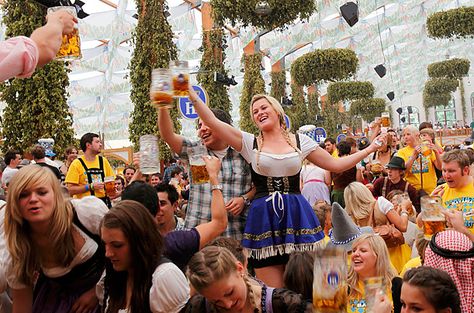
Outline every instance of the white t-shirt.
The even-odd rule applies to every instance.
[[[378,197],[377,202],[378,206],[380,211],[385,215],[391,210],[394,208],[393,204],[385,198],[383,197]]]
[[[178,313],[186,304],[190,296],[190,289],[188,281],[181,270],[177,266],[170,262],[166,262],[158,266],[152,276],[152,286],[150,289],[150,296],[149,303],[151,312],[156,313]],[[104,287],[103,283],[105,278],[104,274],[96,287],[96,293],[100,303],[103,303],[104,293]],[[118,313],[128,313],[128,309],[121,309]]]
[[[4,169],[4,170],[2,174],[2,178],[1,183],[2,181],[2,186],[8,184],[13,176],[19,171],[17,168],[12,168],[8,166]]]
[[[264,152],[260,152],[259,164],[259,168],[257,169],[256,159],[257,151],[253,146],[255,135],[242,131],[242,151],[239,152],[245,160],[251,164],[254,171],[261,175],[269,177],[274,177],[291,176],[295,175],[300,171],[302,162],[311,152],[317,149],[321,149],[314,140],[303,134],[299,134],[301,155],[298,151],[282,154],[276,154]]]
[[[96,197],[92,196],[88,196],[80,199],[73,199],[71,201],[77,213],[79,221],[93,234],[99,234],[100,223],[103,217],[108,211],[108,209],[104,202]],[[98,248],[97,243],[83,232],[76,226],[76,228],[84,239],[85,242],[81,249],[70,264],[66,267],[42,268],[45,275],[52,278],[60,277],[70,272],[76,265],[84,263],[92,257]],[[5,264],[7,280],[10,287],[14,289],[22,289],[28,287],[19,281],[12,269],[11,264],[12,261],[9,255],[5,261]]]

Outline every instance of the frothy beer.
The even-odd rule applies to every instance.
[[[178,97],[187,97],[189,94],[189,74],[180,73],[174,76],[173,77],[173,87],[174,95]]]
[[[105,190],[107,195],[115,193],[115,182],[113,181],[106,181],[105,184]]]
[[[173,101],[173,97],[170,93],[161,91],[153,91],[151,94],[151,99],[153,104],[158,106],[163,105],[171,104]]]
[[[191,174],[193,181],[193,183],[198,184],[207,183],[209,180],[209,175],[207,171],[206,166],[205,164],[191,164],[190,167]]]
[[[430,238],[433,234],[444,231],[446,227],[446,222],[444,218],[442,217],[429,217],[423,219],[423,223],[424,235]]]

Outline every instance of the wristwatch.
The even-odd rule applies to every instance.
[[[223,185],[221,184],[214,184],[216,185],[211,185],[211,191],[215,190],[219,190],[222,191],[223,189]]]
[[[242,197],[244,200],[244,204],[246,207],[250,206],[251,200],[250,202],[249,198],[244,194],[239,197]]]

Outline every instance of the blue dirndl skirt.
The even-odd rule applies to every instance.
[[[305,198],[300,194],[283,194],[279,192],[275,192],[270,195],[259,198],[253,200],[249,210],[243,237],[242,244],[249,252],[249,257],[255,259],[260,260],[279,255],[289,254],[294,251],[314,251],[323,244],[324,233],[316,216],[312,208]]]

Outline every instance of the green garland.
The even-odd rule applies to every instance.
[[[281,99],[286,93],[286,76],[285,72],[279,71],[281,72],[271,72],[271,91],[270,95],[279,101],[281,101]]]
[[[428,94],[450,93],[456,91],[457,88],[459,84],[458,80],[454,79],[442,78],[431,78],[425,83],[425,87],[424,88]]]
[[[428,17],[427,22],[428,35],[433,38],[450,38],[454,37],[461,38],[472,38],[474,35],[474,6],[469,7],[463,7],[434,13]]]
[[[244,55],[242,56],[245,72],[242,93],[240,99],[240,129],[249,133],[258,134],[258,129],[254,123],[250,114],[250,103],[253,95],[265,93],[265,83],[261,74],[260,69],[262,57],[259,53],[254,55]]]
[[[67,103],[67,89],[69,82],[64,62],[54,61],[35,72],[31,78],[25,79],[12,79],[0,84],[1,100],[5,101],[7,105],[4,110],[1,122],[1,135],[4,140],[2,150],[14,149],[25,150],[30,148],[40,138],[51,138],[55,140],[54,149],[57,155],[62,155],[66,147],[74,143],[73,119]],[[33,1],[25,0],[7,1],[3,8],[5,13],[3,20],[7,28],[6,37],[20,36],[28,36],[38,27],[45,24],[46,8]]]
[[[269,30],[280,27],[297,19],[307,20],[316,10],[316,6],[314,1],[302,0],[295,1],[289,0],[269,0],[265,1],[257,0],[211,0],[211,5],[213,9],[213,16],[217,23],[223,23],[227,21],[234,25],[241,22],[244,26],[253,26]],[[264,16],[256,14],[255,10],[257,3],[266,2],[272,9],[271,13]]]
[[[459,82],[459,87],[461,99],[462,110],[464,119],[468,118],[467,117],[467,110],[465,98],[465,91],[463,79],[460,79]]]
[[[317,92],[313,92],[315,93],[308,93],[308,113],[310,117],[313,121],[317,118],[316,117],[320,112],[319,101]]]
[[[352,116],[358,116],[362,117],[366,121],[373,121],[376,117],[381,115],[381,113],[385,111],[386,104],[385,99],[379,98],[372,98],[368,99],[361,99],[352,101],[349,113]]]
[[[434,78],[449,78],[458,79],[469,74],[470,62],[468,59],[455,58],[447,60],[433,63],[428,66],[428,73],[429,77]]]
[[[358,63],[358,59],[354,51],[347,49],[327,49],[323,50],[316,50],[305,54],[296,59],[291,66],[291,76],[295,79],[296,83],[302,86],[308,86],[312,84],[318,84],[324,81],[334,81],[347,79],[357,72]]]
[[[371,82],[337,82],[329,84],[327,91],[328,101],[331,103],[336,103],[340,101],[347,100],[351,100],[372,98],[374,94],[374,87]]]
[[[208,104],[210,108],[218,108],[230,113],[231,108],[231,104],[226,86],[220,83],[216,83],[214,80],[214,72],[216,72],[227,75],[227,71],[224,66],[225,54],[222,47],[225,42],[222,29],[218,28],[209,31],[205,31],[203,35],[202,45],[204,49],[200,65],[200,70],[196,78],[206,91],[209,99]]]
[[[314,124],[314,117],[312,120],[309,114],[307,104],[306,106],[304,95],[303,88],[295,83],[291,83],[292,98],[291,96],[293,104],[290,110],[288,110],[288,115],[291,121],[292,132],[296,132],[302,125],[310,124]]]
[[[170,60],[176,59],[177,55],[177,51],[175,46],[172,41],[173,34],[170,26],[164,14],[166,11],[164,4],[164,0],[136,0],[138,19],[138,23],[133,34],[133,43],[135,47],[130,64],[131,93],[130,97],[134,107],[131,116],[133,120],[129,125],[130,139],[133,143],[136,151],[139,147],[139,136],[147,134],[157,134],[157,116],[155,108],[150,102],[149,91],[151,80],[151,71],[155,68],[168,68]],[[169,159],[171,156],[171,152],[166,144],[160,139],[160,160]],[[171,113],[175,131],[179,133],[181,129],[179,121],[179,115],[175,107],[170,113]]]
[[[324,105],[324,109],[323,109],[321,114],[324,119],[321,126],[324,127],[328,135],[328,137],[336,139],[337,135],[341,133],[341,130],[337,129],[337,125],[341,125],[345,123],[347,124],[352,118],[345,112],[339,112],[339,104],[332,104],[327,101]]]
[[[448,105],[450,100],[451,100],[451,94],[449,93],[438,93],[432,94],[428,93],[425,88],[423,92],[423,103],[425,107],[426,108],[438,106],[446,106]]]

